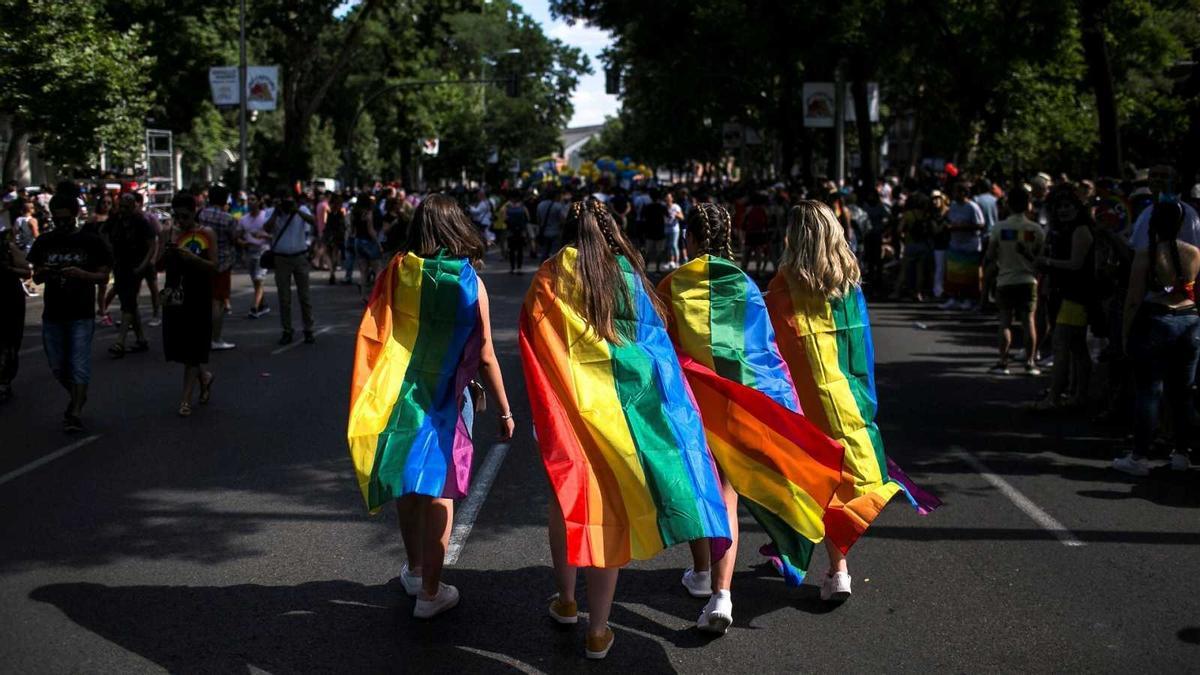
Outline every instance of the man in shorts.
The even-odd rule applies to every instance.
[[[999,310],[999,361],[988,371],[995,374],[1010,374],[1008,363],[1012,339],[1011,328],[1015,316],[1022,326],[1025,352],[1025,372],[1030,375],[1041,374],[1034,360],[1036,353],[1036,325],[1034,319],[1036,308],[1037,285],[1035,261],[1041,256],[1045,241],[1045,233],[1041,226],[1027,217],[1030,207],[1030,193],[1021,187],[1015,187],[1006,196],[1010,216],[997,223],[986,252],[985,265],[995,270],[997,303]]]
[[[213,278],[213,311],[211,349],[217,351],[234,349],[236,345],[221,339],[226,302],[230,299],[232,269],[236,259],[236,248],[238,224],[228,212],[229,188],[219,184],[214,184],[208,190],[209,204],[196,216],[200,226],[211,228],[216,236],[218,259],[217,271]]]
[[[265,303],[264,290],[264,282],[268,271],[261,266],[261,256],[269,247],[272,236],[265,231],[264,226],[271,215],[263,209],[260,199],[255,195],[249,195],[248,200],[248,212],[241,218],[241,243],[244,248],[244,259],[254,290],[254,303],[247,317],[255,320],[270,312],[270,307]]]

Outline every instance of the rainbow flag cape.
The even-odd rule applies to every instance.
[[[577,566],[616,567],[635,559],[646,559],[676,543],[710,537],[718,558],[729,545],[730,531],[716,471],[690,389],[685,381],[668,334],[627,260],[618,257],[633,304],[618,309],[618,329],[625,338],[619,345],[601,339],[588,327],[580,312],[581,301],[573,278],[578,251],[568,246],[541,266],[527,294],[520,320],[520,343],[527,388],[543,462],[566,522],[568,562]]]
[[[923,516],[940,506],[940,500],[916,486],[885,455],[881,435],[875,422],[877,402],[874,374],[874,351],[865,299],[859,287],[840,298],[827,299],[808,292],[780,273],[770,282],[766,302],[777,335],[780,352],[789,365],[804,414],[825,433],[841,443],[845,450],[844,470],[847,475],[825,515],[826,536],[842,551],[846,553],[896,493],[902,492]]]
[[[369,510],[373,513],[393,499],[409,493],[444,498],[465,497],[471,470],[472,442],[462,417],[464,389],[477,371],[481,336],[477,276],[468,259],[441,255],[426,260],[410,253],[394,257],[379,276],[357,335],[347,436],[358,482]]]
[[[842,478],[843,449],[802,416],[787,364],[781,358],[763,298],[755,283],[733,263],[720,257],[705,255],[692,260],[662,280],[658,289],[671,309],[670,332],[700,409],[710,449],[727,479],[774,543],[776,566],[790,585],[802,584],[815,544],[825,537],[823,517]]]

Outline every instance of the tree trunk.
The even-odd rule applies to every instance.
[[[1101,175],[1120,178],[1122,157],[1120,135],[1116,107],[1112,73],[1107,51],[1107,46],[1103,31],[1103,15],[1108,5],[1108,0],[1080,0],[1079,7],[1081,22],[1081,40],[1084,56],[1096,101],[1099,132],[1099,169]]]
[[[14,120],[12,124],[10,138],[5,150],[3,170],[3,180],[8,181],[15,181],[22,186],[29,186],[31,179],[31,170],[29,150],[29,144],[30,134],[26,131]]]
[[[851,84],[851,89],[854,101],[856,124],[859,141],[860,165],[859,179],[862,185],[869,189],[874,187],[877,175],[876,164],[876,142],[869,113],[868,87],[865,73],[856,72]]]

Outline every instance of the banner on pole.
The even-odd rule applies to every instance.
[[[238,69],[234,67],[211,67],[209,73],[209,78],[213,104],[217,106],[239,106],[238,94]]]
[[[438,156],[440,143],[438,138],[434,137],[420,140],[421,154],[432,157]]]
[[[247,66],[247,110],[271,111],[276,110],[279,93],[279,66]]]
[[[812,128],[830,128],[834,127],[835,101],[835,85],[831,82],[810,82],[803,85],[804,126]],[[872,82],[867,84],[867,96],[870,122],[879,122],[879,112],[880,92],[878,83]],[[844,120],[851,123],[856,120],[855,108],[850,84],[846,83]]]

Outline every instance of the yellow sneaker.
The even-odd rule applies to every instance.
[[[615,636],[611,629],[606,626],[604,634],[598,636],[588,633],[586,645],[586,658],[595,660],[604,659],[611,649],[615,640]]]
[[[576,601],[570,601],[562,600],[557,593],[553,597],[549,607],[549,614],[552,619],[558,623],[563,625],[576,624],[578,621],[578,610]]]

